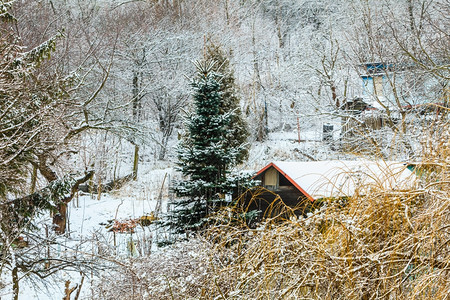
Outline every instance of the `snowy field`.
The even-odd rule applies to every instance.
[[[155,226],[142,226],[137,222],[142,217],[163,215],[167,210],[167,202],[170,197],[169,188],[170,182],[180,176],[175,170],[175,166],[171,163],[146,161],[140,165],[138,180],[127,183],[119,189],[109,193],[95,194],[79,193],[68,206],[68,230],[65,236],[56,238],[57,244],[51,247],[51,256],[64,258],[72,256],[81,257],[92,259],[102,267],[107,267],[104,271],[90,273],[84,278],[79,299],[92,299],[95,293],[94,289],[101,275],[111,271],[110,267],[114,267],[116,263],[126,262],[131,257],[158,256],[158,251],[164,251],[165,256],[171,247],[157,247],[158,242],[170,240],[170,236],[162,229]],[[334,159],[336,154],[327,147],[321,140],[321,135],[316,131],[302,131],[300,143],[296,131],[271,133],[268,140],[263,143],[254,142],[250,150],[249,157],[245,165],[239,167],[237,171],[256,171],[274,160],[293,161],[308,161],[312,159]],[[20,281],[20,299],[40,299],[45,300],[62,299],[64,295],[65,283],[70,280],[70,288],[80,284],[82,277],[78,271],[61,271],[47,280],[37,280],[33,282],[24,280]],[[134,232],[116,233],[110,231],[116,220],[122,228],[131,224]],[[11,284],[0,290],[0,299],[9,299],[11,295]],[[46,214],[41,220],[42,228],[51,226],[51,219]],[[43,229],[40,234],[46,234]],[[157,212],[158,201],[160,206]]]
[[[158,231],[154,226],[143,226],[133,223],[143,216],[155,216],[159,198],[160,206],[159,214],[163,214],[167,209],[167,200],[169,196],[169,183],[172,178],[173,168],[159,169],[153,169],[149,166],[143,166],[139,180],[135,182],[128,183],[119,190],[100,195],[80,193],[68,206],[68,231],[65,236],[56,238],[57,244],[51,247],[51,257],[56,258],[65,258],[70,256],[94,258],[100,265],[111,266],[113,262],[119,262],[130,257],[146,256],[155,251],[162,251],[157,246],[158,239],[167,239],[163,232]],[[39,281],[20,281],[20,299],[62,299],[64,294],[65,282],[69,280],[71,288],[80,283],[81,279],[79,272],[60,271],[56,275],[45,281],[45,286]],[[84,280],[79,299],[92,299],[92,285],[98,278],[98,274],[90,273],[91,277]],[[121,224],[130,224],[134,227],[133,232],[115,233],[111,231],[115,219]],[[0,290],[0,299],[9,299],[11,295],[11,286],[9,285]],[[40,224],[50,226],[51,222],[49,215],[44,215]],[[46,234],[43,229],[39,234]]]

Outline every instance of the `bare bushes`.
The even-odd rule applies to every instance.
[[[161,251],[145,258],[135,259],[119,263],[118,271],[104,275],[98,287],[96,295],[96,299],[185,299],[191,297],[197,298],[208,295],[209,280],[212,274],[210,273],[212,269],[210,265],[209,251],[206,244],[202,243],[193,238],[189,243],[179,243],[175,245],[166,247]]]
[[[428,164],[415,165],[415,171],[421,179],[419,186],[405,190],[388,189],[382,181],[374,185],[361,187],[358,196],[347,199],[345,204],[339,201],[331,201],[306,217],[288,220],[270,219],[255,228],[249,228],[227,209],[216,216],[218,222],[199,239],[192,240],[169,251],[163,249],[160,253],[150,258],[134,262],[115,275],[113,287],[103,284],[100,298],[107,299],[114,294],[130,299],[139,299],[143,296],[153,299],[445,299],[450,294],[450,212],[449,167],[441,154],[448,150],[445,145],[438,143],[440,148],[434,160],[428,157]]]
[[[227,267],[214,270],[216,279],[227,278],[232,289],[219,291],[231,299],[294,299],[303,297],[317,299],[416,299],[445,298],[450,290],[449,272],[450,268],[450,204],[447,183],[442,182],[429,184],[424,188],[406,191],[377,190],[365,196],[350,198],[347,205],[343,208],[332,202],[307,218],[279,223],[269,221],[254,230],[227,226],[213,228],[210,232],[215,238],[215,255],[228,252],[234,254],[228,256],[231,260]]]

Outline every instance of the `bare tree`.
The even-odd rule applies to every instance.
[[[438,110],[430,108],[443,101],[444,87],[448,84],[444,74],[448,74],[448,66],[442,56],[448,36],[442,35],[442,30],[446,25],[440,22],[440,2],[408,1],[401,3],[388,1],[383,5],[377,6],[375,2],[358,2],[353,8],[354,19],[352,40],[354,47],[350,53],[356,59],[355,70],[360,76],[365,85],[360,97],[373,109],[377,109],[377,114],[362,113],[357,122],[352,125],[358,132],[359,142],[368,152],[390,158],[400,155],[410,158],[414,157],[418,144],[417,132],[426,129],[426,124]],[[366,114],[376,122],[371,124],[362,119]],[[437,28],[431,24],[440,24]]]

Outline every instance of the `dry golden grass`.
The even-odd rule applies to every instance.
[[[225,267],[217,267],[216,263],[211,263],[211,271],[216,281],[222,282],[222,289],[212,286],[210,290],[216,290],[215,295],[222,294],[225,299],[429,299],[445,299],[450,294],[450,199],[446,183],[440,182],[425,188],[393,193],[382,189],[363,197],[351,198],[344,209],[332,203],[305,219],[301,218],[294,221],[274,222],[269,220],[256,229],[249,229],[242,225],[237,227],[234,222],[209,229],[209,237],[213,238],[211,257],[225,257],[228,261]]]
[[[133,295],[130,288],[122,290],[121,295],[130,299],[142,299],[142,295],[149,299],[446,299],[450,298],[450,176],[448,133],[439,130],[425,137],[423,165],[420,184],[416,187],[401,191],[388,189],[381,182],[350,198],[344,207],[335,201],[330,201],[305,218],[268,219],[256,228],[250,228],[230,209],[224,209],[215,216],[217,223],[198,238],[175,251],[179,256],[171,256],[145,259],[133,264],[135,274],[145,269],[146,277],[140,277],[135,290],[145,291]],[[116,288],[126,281],[126,277],[115,283]],[[279,211],[281,202],[275,207]],[[154,278],[165,278],[161,282]]]

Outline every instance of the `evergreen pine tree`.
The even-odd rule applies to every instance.
[[[229,114],[221,113],[222,94],[220,93],[222,76],[213,72],[214,62],[196,63],[198,73],[192,84],[194,91],[194,97],[195,112],[186,118],[188,133],[178,149],[178,165],[186,180],[175,183],[174,190],[179,198],[175,204],[175,208],[170,217],[169,225],[176,228],[181,232],[190,229],[194,230],[202,227],[206,221],[205,217],[218,208],[226,204],[224,196],[230,189],[226,177],[231,167],[236,164],[236,159],[241,150],[241,147],[231,147],[224,138],[229,132],[231,119]]]
[[[244,118],[240,108],[240,100],[238,96],[238,88],[235,82],[234,72],[230,66],[230,62],[225,52],[220,45],[216,44],[209,38],[205,47],[204,62],[211,61],[215,62],[213,69],[213,71],[222,75],[219,91],[222,95],[220,106],[220,114],[230,114],[230,122],[226,125],[227,133],[225,137],[225,143],[226,147],[240,147],[241,149],[237,158],[237,164],[242,162],[248,157],[248,144],[246,144],[248,136],[249,136],[247,123]]]

